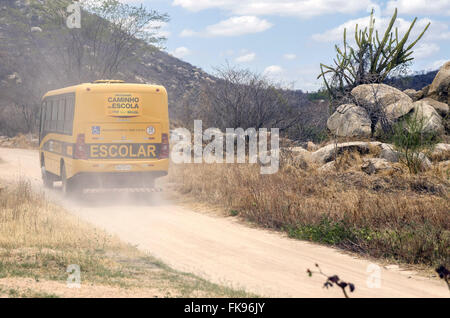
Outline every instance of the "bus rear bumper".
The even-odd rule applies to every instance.
[[[96,173],[104,173],[109,172],[113,173],[117,172],[122,173],[147,172],[158,171],[168,171],[169,163],[169,159],[162,159],[158,160],[139,161],[117,160],[73,160],[69,177],[71,177],[79,173],[85,173],[89,172]]]
[[[71,167],[70,179],[74,180],[78,184],[84,188],[145,188],[152,187],[155,179],[168,175],[169,158],[161,160],[145,161],[128,161],[124,160],[118,161],[105,161],[83,160],[74,160]]]
[[[153,188],[156,179],[167,175],[167,171],[154,171],[150,172],[138,172],[120,173],[116,172],[90,173],[85,172],[77,174],[71,178],[79,187],[87,189],[93,189],[102,188],[106,189],[121,188]]]

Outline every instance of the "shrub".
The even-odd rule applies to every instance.
[[[418,18],[414,19],[403,38],[399,38],[398,33],[398,27],[393,32],[393,27],[397,17],[397,8],[395,11],[387,28],[384,33],[384,36],[380,39],[378,30],[375,30],[375,24],[374,11],[371,12],[369,26],[361,31],[356,23],[354,36],[356,43],[356,48],[352,47],[347,41],[347,30],[344,28],[343,43],[343,48],[335,46],[337,54],[333,66],[321,64],[321,73],[317,78],[323,78],[326,87],[330,95],[334,99],[338,99],[345,95],[355,87],[362,84],[381,83],[395,70],[413,60],[412,54],[412,50],[417,43],[422,37],[431,23],[427,25],[417,38],[408,45],[407,44],[410,34]],[[326,78],[326,74],[332,74],[330,83]]]
[[[438,141],[437,135],[434,133],[424,131],[424,118],[417,113],[408,116],[402,121],[394,125],[394,132],[391,138],[396,149],[400,154],[400,161],[406,165],[411,173],[415,174],[424,170],[424,160],[426,160],[425,154],[430,153],[432,149]]]

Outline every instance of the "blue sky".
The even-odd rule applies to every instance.
[[[427,23],[431,21],[431,27],[416,48],[414,55],[416,59],[411,66],[411,71],[417,71],[435,69],[450,59],[450,0],[261,0],[120,0],[127,3],[143,4],[149,8],[168,13],[172,21],[162,26],[161,31],[168,39],[164,46],[170,54],[212,73],[215,67],[225,64],[226,62],[264,74],[285,86],[310,91],[320,88],[322,84],[317,78],[320,63],[331,63],[334,56],[334,44],[342,44],[342,31],[345,26],[352,35],[356,23],[367,26],[371,8],[375,8],[377,29],[384,31],[395,8],[399,11],[397,22],[400,35],[405,32],[414,17],[418,19],[412,35],[417,35]]]

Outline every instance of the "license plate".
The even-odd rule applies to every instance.
[[[132,168],[132,166],[130,165],[118,165],[114,168],[118,171],[130,171]]]

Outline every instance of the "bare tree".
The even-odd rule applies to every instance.
[[[219,80],[214,83],[206,84],[198,93],[198,106],[195,115],[207,122],[212,127],[216,127],[222,129],[240,127],[246,129],[251,127],[259,129],[264,127],[267,128],[277,127],[283,132],[294,125],[300,115],[298,111],[288,102],[283,93],[282,89],[262,75],[254,73],[248,70],[233,67],[227,65],[216,69],[216,75]]]
[[[134,59],[144,50],[153,50],[159,47],[166,39],[158,33],[162,25],[169,19],[167,14],[162,14],[155,10],[149,10],[142,5],[135,6],[115,0],[87,0],[79,1],[83,9],[82,14],[81,29],[74,28],[70,29],[65,26],[67,0],[50,1],[46,0],[44,5],[36,5],[36,8],[43,18],[44,32],[36,41],[36,47],[42,46],[42,42],[54,52],[52,60],[57,56],[59,68],[64,74],[68,74],[80,81],[92,80],[102,78],[111,78],[117,75],[121,66]],[[55,59],[49,62],[55,66]]]
[[[15,132],[28,132],[36,128],[34,119],[38,117],[40,99],[45,92],[52,89],[98,79],[118,77],[127,65],[137,61],[139,56],[157,49],[166,40],[157,33],[162,24],[168,20],[168,16],[141,6],[135,6],[115,0],[99,0],[79,1],[83,5],[81,29],[71,29],[66,26],[67,8],[73,1],[65,0],[29,0],[26,4],[12,1],[0,9],[0,17],[4,22],[1,27],[2,37],[0,75],[3,80],[1,87],[3,114],[12,115],[23,127],[19,127],[11,122],[2,123],[2,130],[11,134]],[[21,79],[16,81],[7,78],[15,73]]]

